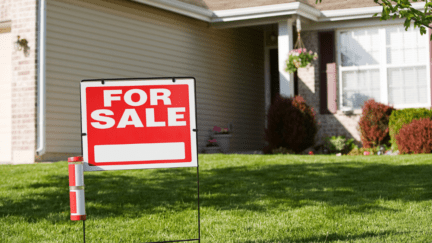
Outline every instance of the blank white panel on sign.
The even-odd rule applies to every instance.
[[[142,161],[165,160],[172,160],[185,159],[185,142],[178,142],[176,143],[152,143],[130,144],[106,145],[98,145],[94,146],[95,162],[108,162],[131,161]]]

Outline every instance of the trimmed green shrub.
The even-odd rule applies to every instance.
[[[333,137],[328,137],[324,138],[324,147],[327,148],[330,153],[337,153],[341,152],[345,154],[349,152],[355,147],[354,140],[353,138],[347,140],[345,136],[331,136]]]
[[[423,153],[432,153],[432,121],[428,118],[423,118],[418,120],[414,120],[410,123],[404,126],[399,130],[399,134],[396,135],[396,140],[399,150],[401,154],[412,153],[416,154]]]
[[[389,131],[389,118],[392,113],[395,109],[393,107],[385,105],[375,101],[374,99],[370,99],[365,102],[362,108],[362,115],[359,122],[359,129],[363,146],[363,147],[368,148],[374,147],[385,144],[388,144],[390,140]]]
[[[278,95],[274,100],[269,109],[267,116],[267,128],[265,131],[265,139],[268,143],[263,152],[267,154],[271,153],[275,149],[279,149],[282,147],[295,152],[296,153],[300,153],[307,148],[314,145],[314,138],[317,132],[318,128],[314,110],[309,106],[305,102],[301,96],[297,96],[293,98],[285,98]]]
[[[398,145],[396,139],[396,135],[398,135],[401,128],[405,125],[410,124],[413,120],[418,119],[416,120],[423,118],[432,118],[432,111],[428,109],[424,108],[406,108],[408,109],[397,110],[393,111],[390,117],[389,124],[389,130],[391,141],[393,151],[398,149]]]

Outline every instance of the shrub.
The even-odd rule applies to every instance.
[[[412,153],[416,154],[421,153],[432,153],[432,121],[427,118],[423,118],[418,120],[413,120],[411,123],[404,126],[399,130],[399,134],[396,135],[396,140],[399,150],[401,154],[408,153]]]
[[[389,130],[391,139],[392,147],[393,151],[398,149],[398,145],[396,139],[397,134],[399,134],[399,132],[403,126],[409,124],[415,119],[428,118],[432,118],[432,111],[425,108],[407,108],[409,109],[396,110],[391,114],[389,122]]]
[[[345,154],[350,151],[355,147],[354,140],[353,138],[349,139],[346,139],[345,136],[334,136],[330,137],[325,137],[324,147],[327,148],[330,153],[337,153],[341,152]]]
[[[363,146],[363,147],[368,148],[374,147],[385,144],[388,144],[390,140],[389,131],[389,118],[392,113],[395,109],[393,107],[382,104],[377,102],[373,99],[369,99],[369,100],[365,102],[362,111],[362,115],[359,122],[359,129]]]
[[[265,140],[269,143],[264,149],[264,153],[271,153],[273,149],[277,149],[283,147],[296,153],[299,153],[309,147],[314,146],[314,138],[318,129],[314,110],[306,104],[304,100],[300,95],[293,98],[285,98],[278,95],[274,100],[268,111],[267,118],[267,128],[265,131]]]

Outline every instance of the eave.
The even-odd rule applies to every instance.
[[[131,0],[133,1],[166,10],[203,21],[207,22],[216,27],[222,28],[227,27],[243,26],[265,24],[279,21],[284,17],[288,17],[294,15],[298,15],[303,17],[305,21],[323,22],[327,22],[348,20],[372,18],[374,14],[380,15],[382,8],[381,6],[348,9],[328,10],[321,11],[307,4],[300,2],[295,2],[280,4],[243,8],[211,11],[211,10],[175,0]],[[418,10],[424,9],[425,3],[423,2],[412,3],[412,7]]]

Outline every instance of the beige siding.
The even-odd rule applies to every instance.
[[[12,161],[12,101],[11,103],[12,98],[11,94],[12,94],[11,78],[12,74],[12,51],[13,47],[12,42],[12,35],[10,32],[10,27],[0,27],[0,113],[1,111],[0,120],[0,163],[11,163]]]
[[[96,78],[148,77],[171,76],[194,76],[197,81],[197,98],[199,141],[200,152],[207,141],[207,131],[215,125],[225,126],[232,121],[234,128],[232,140],[232,151],[259,149],[263,146],[264,111],[263,34],[260,30],[242,28],[226,30],[213,29],[203,22],[128,1],[119,1],[115,4],[97,0],[87,1],[59,1],[49,0],[47,7],[47,153],[81,153],[80,130],[79,82],[83,79]]]

